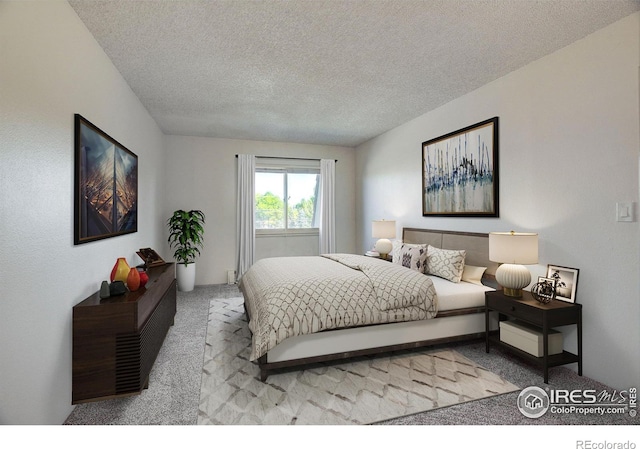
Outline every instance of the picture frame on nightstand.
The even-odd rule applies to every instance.
[[[579,269],[549,264],[548,263],[546,277],[555,280],[555,285],[556,295],[554,299],[570,303],[576,303],[577,284],[578,282]]]
[[[541,284],[540,288],[536,292],[537,295],[547,300],[547,302],[553,300],[556,295],[556,279],[540,276],[538,278],[538,284]],[[532,291],[533,294],[533,288]]]

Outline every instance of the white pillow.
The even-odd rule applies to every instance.
[[[400,254],[401,248],[403,243],[402,240],[397,239],[393,239],[392,242],[392,253],[391,251],[392,260],[394,263],[398,263],[397,261]]]
[[[427,251],[427,269],[426,273],[443,278],[455,283],[459,283],[461,279],[464,268],[464,263],[466,255],[466,250],[454,250],[440,249],[429,245]]]
[[[403,243],[402,240],[393,240],[392,243],[393,247],[392,252],[392,262],[398,264],[402,265],[402,256],[401,258],[402,251],[402,247],[405,246],[409,248],[422,248],[426,250],[428,245],[426,244],[417,244]]]
[[[465,265],[461,279],[463,281],[479,285],[483,285],[481,281],[483,275],[487,267],[480,267],[468,265]]]
[[[427,249],[425,245],[402,244],[398,256],[393,262],[421,273],[425,273],[427,254]]]

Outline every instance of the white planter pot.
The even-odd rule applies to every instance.
[[[196,270],[195,263],[186,264],[176,263],[176,274],[177,284],[178,290],[184,292],[188,292],[193,290],[195,285],[195,278]]]

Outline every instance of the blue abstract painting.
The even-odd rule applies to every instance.
[[[498,216],[498,117],[473,125],[452,133],[424,142],[422,147],[423,199],[423,216],[434,215],[459,216]]]

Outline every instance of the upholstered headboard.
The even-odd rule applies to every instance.
[[[466,250],[465,264],[469,265],[487,267],[485,274],[495,277],[495,272],[499,264],[489,260],[489,255],[488,234],[478,233],[436,230],[410,228],[403,228],[402,241],[406,243],[425,244],[444,249]]]

